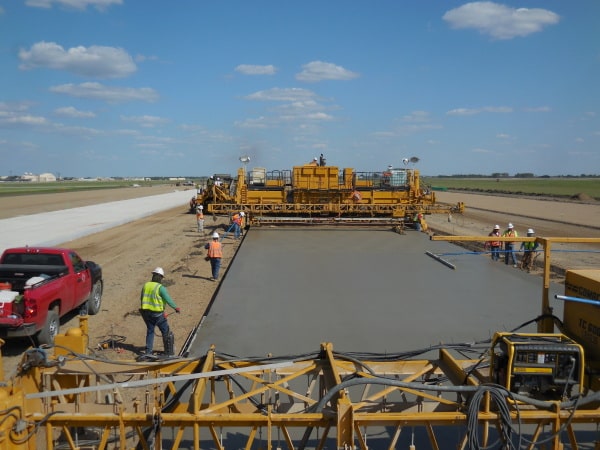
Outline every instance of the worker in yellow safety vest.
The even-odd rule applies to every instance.
[[[513,267],[517,268],[517,261],[516,256],[514,250],[514,242],[506,241],[504,242],[505,258],[505,264],[508,265],[510,260],[512,260]],[[518,234],[514,228],[513,224],[509,222],[507,229],[503,232],[502,237],[518,237]]]
[[[158,327],[162,335],[165,353],[169,354],[173,347],[172,338],[165,311],[165,304],[169,305],[178,313],[180,313],[180,309],[171,298],[165,286],[161,285],[164,277],[164,271],[161,267],[157,267],[152,272],[152,277],[151,281],[145,283],[142,289],[140,298],[141,302],[140,313],[147,327],[145,351],[144,355],[152,355],[155,327]]]

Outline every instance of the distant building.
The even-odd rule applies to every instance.
[[[51,173],[43,173],[38,176],[38,181],[41,182],[53,182],[57,181],[57,179],[55,175]]]

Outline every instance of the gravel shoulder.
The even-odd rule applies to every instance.
[[[134,359],[143,348],[145,339],[145,326],[138,312],[139,292],[144,282],[150,279],[150,271],[158,265],[166,270],[165,284],[182,313],[169,315],[169,322],[175,334],[177,352],[205,315],[219,284],[210,280],[210,264],[204,260],[204,245],[213,229],[223,233],[228,227],[227,217],[206,217],[205,235],[200,235],[196,230],[195,216],[188,213],[187,204],[106,231],[61,244],[76,250],[85,258],[99,263],[103,269],[105,284],[101,313],[90,318],[90,348],[97,356],[109,359]],[[600,229],[579,225],[586,223],[599,225],[600,205],[558,204],[541,200],[533,200],[524,207],[515,198],[453,193],[439,193],[438,201],[452,203],[463,200],[468,207],[464,215],[455,215],[449,223],[447,216],[438,215],[426,217],[432,233],[463,235],[487,235],[495,223],[504,227],[511,220],[522,235],[528,227],[534,227],[540,236],[567,236],[600,237]],[[35,196],[0,198],[1,217],[10,217],[48,211],[164,193],[172,189],[172,185],[162,187],[117,189],[104,192],[95,191],[64,194],[47,194]],[[2,347],[5,375],[10,376],[15,370],[24,350],[30,345],[30,341],[11,341]],[[565,253],[559,263],[569,268],[598,267],[598,253]],[[223,240],[224,250],[222,274],[226,271],[240,244],[229,236]],[[78,324],[75,316],[67,319],[61,326],[61,333]],[[162,350],[162,340],[155,338],[155,350]],[[568,223],[571,217],[577,217],[577,224]],[[562,216],[566,218],[564,222],[556,220]]]

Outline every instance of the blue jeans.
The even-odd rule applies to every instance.
[[[240,225],[234,222],[233,224],[234,232],[234,238],[237,239],[239,238],[241,233],[241,229]]]
[[[498,261],[500,258],[500,247],[498,246],[491,246],[491,259],[495,261]]]
[[[505,246],[505,264],[509,265],[509,258],[512,258],[512,264],[516,266],[517,262],[516,256],[514,250],[514,244],[512,243],[506,243]]]
[[[221,263],[221,258],[211,258],[210,261],[212,274],[212,278],[217,279],[218,279],[219,272]]]
[[[153,349],[154,333],[156,327],[158,327],[163,336],[168,336],[170,329],[167,320],[164,316],[164,312],[158,312],[147,310],[142,309],[141,314],[147,328],[146,339],[146,343],[145,354],[151,354]]]

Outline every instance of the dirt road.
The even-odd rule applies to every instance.
[[[99,356],[111,359],[134,359],[143,348],[145,337],[145,326],[137,311],[139,306],[139,291],[144,282],[150,279],[150,271],[158,265],[166,270],[165,285],[183,313],[169,315],[169,322],[175,333],[177,352],[197,325],[207,310],[218,284],[210,280],[210,265],[204,258],[208,233],[214,230],[224,231],[228,228],[227,218],[206,219],[206,236],[201,236],[196,230],[195,217],[187,212],[187,204],[180,207],[102,232],[62,244],[77,250],[85,258],[101,264],[104,273],[105,287],[101,312],[90,319],[90,348]],[[555,221],[557,208],[567,205],[535,200],[528,207],[525,221],[513,199],[506,197],[493,197],[494,211],[479,209],[469,209],[468,205],[486,201],[484,195],[473,198],[464,194],[457,194],[467,205],[465,216],[455,216],[450,223],[446,216],[433,216],[426,218],[433,231],[461,235],[486,235],[495,222],[503,226],[512,221],[522,234],[529,227],[537,228],[538,235],[555,236],[586,236],[600,237],[599,228],[583,227]],[[0,207],[3,217],[11,217],[39,212],[131,198],[138,196],[164,193],[170,186],[149,188],[121,189],[102,192],[94,191],[68,194],[50,194],[27,197],[0,198]],[[14,372],[24,350],[30,345],[30,341],[10,341],[2,349],[5,374],[10,376]],[[592,264],[598,267],[598,254],[564,253],[560,262],[566,266]],[[573,204],[579,223],[599,223],[598,217],[600,206]],[[224,241],[223,274],[226,270],[240,243],[229,236]],[[62,332],[77,324],[77,317],[72,317],[61,326]],[[454,202],[459,200],[439,195],[440,201]],[[159,338],[155,340],[155,349],[162,350],[162,343]],[[102,348],[102,343],[109,343],[108,348]]]

